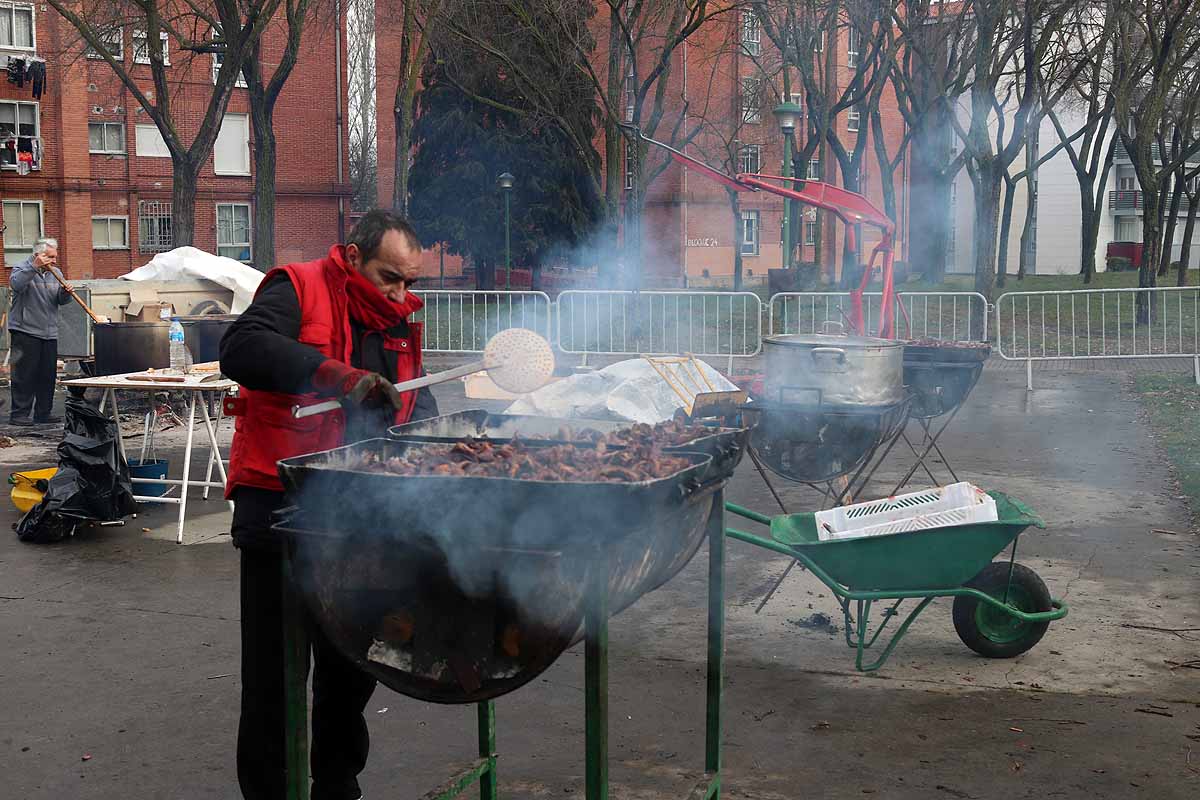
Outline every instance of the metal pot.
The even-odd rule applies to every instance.
[[[209,315],[187,315],[178,317],[184,329],[185,341],[194,363],[218,361],[220,357],[219,350],[220,342],[225,332],[239,316],[230,314],[211,314]]]
[[[808,406],[889,406],[904,400],[903,368],[904,342],[869,337],[826,334],[773,335],[763,340],[766,359],[765,398],[768,402]]]
[[[149,368],[165,368],[170,367],[169,322],[118,322],[95,324],[93,329],[96,375],[100,376],[143,371]]]

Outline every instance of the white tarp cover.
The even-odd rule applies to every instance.
[[[550,384],[517,400],[507,408],[506,413],[568,418],[604,419],[652,424],[671,419],[677,409],[685,408],[683,401],[647,360],[638,358],[618,362],[598,371],[578,374]],[[703,362],[699,362],[714,391],[735,391],[737,387],[712,367]]]
[[[230,310],[234,314],[239,314],[247,308],[264,275],[254,268],[233,259],[212,254],[193,247],[180,247],[157,255],[148,263],[120,277],[132,281],[166,281],[184,279],[206,279],[232,291],[234,295]]]

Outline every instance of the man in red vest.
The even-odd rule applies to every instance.
[[[253,303],[230,328],[221,342],[221,368],[242,386],[232,414],[238,419],[230,456],[228,495],[235,503],[231,536],[241,555],[242,698],[237,757],[239,783],[245,800],[284,800],[285,756],[280,544],[271,529],[271,513],[283,506],[283,489],[274,466],[278,460],[384,434],[390,425],[437,415],[436,403],[428,389],[401,394],[391,384],[421,375],[420,325],[406,321],[423,303],[408,291],[420,273],[421,245],[410,224],[392,212],[377,210],[367,213],[351,233],[346,245],[334,245],[325,259],[275,268],[264,277]],[[311,760],[312,800],[356,800],[361,796],[357,776],[365,766],[369,743],[364,711],[376,681],[343,657],[314,625],[310,632],[314,662]],[[344,410],[295,420],[290,408],[331,398],[341,399]]]

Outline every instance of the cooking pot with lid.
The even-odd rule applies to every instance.
[[[765,401],[802,406],[889,406],[904,400],[903,370],[904,342],[871,337],[824,333],[768,336],[764,340],[766,374],[764,382]]]

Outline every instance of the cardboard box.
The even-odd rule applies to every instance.
[[[125,310],[126,321],[156,322],[168,318],[174,314],[173,305],[162,301],[155,289],[135,285],[130,292],[130,304]]]

